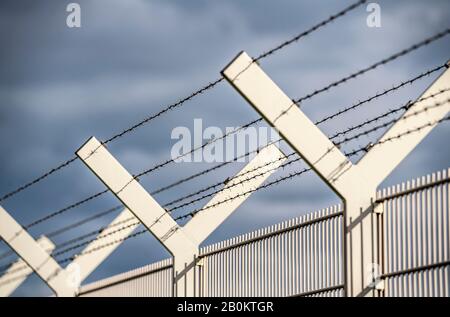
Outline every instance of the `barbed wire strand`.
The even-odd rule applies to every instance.
[[[356,78],[370,71],[374,70],[380,66],[385,65],[398,59],[423,47],[427,46],[436,41],[450,34],[450,28],[447,29],[427,38],[424,40],[398,52],[369,66],[340,79],[312,92],[294,100],[294,104],[298,104],[319,94],[327,91],[344,83],[348,81]]]
[[[275,185],[301,175],[311,170],[310,168],[304,168],[304,169],[294,172],[262,185],[261,186],[235,196],[227,198],[226,200],[215,203],[217,204],[222,204],[237,198]],[[100,250],[111,245],[116,244],[141,235],[149,231],[145,229],[127,236],[107,243],[108,244],[101,245],[93,249],[85,251],[73,256],[68,257],[58,261],[58,263],[62,264],[73,260],[80,256],[83,256]],[[407,131],[405,132],[381,141],[381,140],[374,145],[386,143],[410,134],[439,123],[450,120],[450,115],[441,119]],[[205,208],[196,210],[184,215],[175,218],[176,221],[195,216],[195,214],[203,210],[214,207],[214,205],[210,205]],[[360,152],[367,152],[367,147],[362,147],[351,152],[345,153],[346,156],[350,157]]]
[[[393,86],[392,88],[386,89],[381,93],[378,93],[364,100],[343,109],[316,122],[317,126],[329,120],[334,119],[343,114],[351,110],[354,110],[372,101],[395,91],[409,84],[411,84],[440,70],[446,67],[448,67],[446,63],[426,71],[412,78]],[[200,149],[202,149],[211,144],[230,135],[238,132],[262,121],[264,119],[260,118],[254,120],[219,138],[214,138],[198,147],[171,160],[168,160],[142,172],[135,176],[137,178],[148,174],[160,168],[169,164],[173,161],[180,159],[187,155],[191,154]],[[59,210],[41,219],[39,219],[28,226],[28,228],[36,225],[81,205],[106,193],[109,190],[105,190]],[[203,173],[199,173],[199,176],[206,174],[207,172]],[[178,185],[174,183],[172,187]],[[183,180],[178,183],[186,182]],[[214,168],[210,169],[214,171]]]
[[[371,119],[368,119],[359,125],[349,128],[328,138],[332,141],[338,137],[349,133],[380,120],[383,118],[390,116],[400,111],[409,109],[413,104],[436,97],[444,92],[449,91],[449,89],[444,89],[437,93],[420,99],[414,103],[409,102],[406,104],[388,111],[383,114]],[[442,106],[450,101],[450,99],[443,102],[435,103],[434,105],[425,107],[421,110],[405,116],[401,118],[396,118],[370,129],[347,138],[339,142],[335,142],[335,145],[339,146],[368,134],[373,133],[394,123],[400,119],[403,120],[415,115],[417,115],[422,112],[426,112],[435,107]],[[210,193],[168,209],[168,212],[172,212],[205,199],[213,196],[222,191],[221,188]],[[190,194],[178,199],[176,199],[164,205],[165,208],[187,198],[193,197],[213,188],[218,187],[220,183],[217,183]],[[249,178],[245,178],[229,187],[237,186],[257,177],[262,176],[274,170],[279,169],[276,167],[253,176]],[[276,160],[265,163],[264,165],[256,167],[248,173],[252,172],[274,163],[279,160]],[[300,160],[300,157],[296,159],[283,164],[280,168],[284,168],[284,167]],[[296,155],[295,151],[287,156],[288,157]]]
[[[307,172],[311,170],[311,168],[305,168],[305,169],[291,173],[289,175],[281,177],[275,180],[268,183],[264,184],[257,188],[255,188],[237,195],[204,207],[197,209],[186,214],[173,219],[177,221],[188,217],[192,217],[199,212],[209,209],[238,198],[248,194],[271,186],[300,175]],[[408,135],[412,133],[420,131],[423,129],[442,122],[450,120],[450,115],[444,118],[433,122],[430,122],[422,126],[409,130],[405,132],[389,138],[383,140],[371,145],[370,148],[388,142],[401,138],[403,136]],[[367,152],[369,147],[365,146],[344,154],[348,157],[350,157],[362,152]]]
[[[133,223],[110,232],[102,234],[103,230],[118,226],[128,222],[136,218],[132,217],[116,224],[103,227],[83,235],[64,242],[56,246],[55,251],[70,245],[94,235],[101,234],[101,235],[89,240],[67,248],[54,254],[54,256],[64,254],[81,247],[87,245],[92,242],[115,234],[132,226],[138,225],[140,222]],[[420,98],[413,103],[409,102],[399,107],[390,110],[373,118],[367,120],[362,123],[349,128],[335,134],[330,138],[333,139],[346,134],[370,124],[390,115],[394,114],[401,110],[407,110],[416,103],[422,102],[435,97],[450,90],[450,88],[446,88],[428,96]],[[386,127],[400,120],[404,120],[412,116],[415,116],[422,112],[426,112],[433,108],[449,103],[450,99],[424,107],[420,110],[399,118],[394,119],[377,126],[335,143],[339,146],[350,141],[369,134]],[[298,156],[296,159],[287,161],[279,167],[274,168],[241,180],[241,181],[231,184],[229,188],[236,186],[255,178],[266,174],[273,170],[280,168],[284,169],[288,165],[301,160]],[[220,190],[214,192],[168,210],[169,213],[181,208],[217,194]],[[240,177],[274,163],[279,160],[274,160],[249,170],[239,176]],[[175,200],[165,205],[166,207],[175,203],[203,192],[205,189]],[[11,274],[26,268],[28,266],[23,266],[7,273]],[[211,189],[216,187],[220,184],[224,184],[226,180],[216,184],[211,185],[206,189]],[[292,152],[285,157],[288,158],[298,153]],[[358,151],[365,149],[367,152],[367,146]],[[272,142],[279,142],[281,139]]]

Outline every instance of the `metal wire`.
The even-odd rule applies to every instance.
[[[333,114],[328,116],[316,122],[316,125],[318,125],[335,118],[351,110],[358,108],[363,105],[377,99],[382,96],[384,96],[401,88],[407,85],[413,84],[415,82],[436,72],[440,70],[448,67],[447,64],[443,64],[420,74],[408,80],[395,85],[391,88],[387,89],[380,93],[376,93],[376,94],[362,101],[360,101],[352,105],[353,106],[346,107]]]
[[[443,64],[420,74],[408,80],[395,85],[391,88],[385,89],[382,93],[378,93],[364,100],[338,111],[333,114],[326,117],[315,122],[317,126],[327,121],[338,117],[351,110],[354,110],[369,102],[393,92],[409,84],[411,84],[444,68],[447,67],[447,64]],[[28,226],[28,227],[36,225],[81,205],[106,193],[109,190],[105,190],[59,210],[43,218],[39,219]],[[138,178],[141,176],[146,175],[156,170],[173,162],[174,161],[205,147],[219,140],[219,138],[209,141],[198,147],[193,149],[187,153],[183,154],[172,160],[168,160],[142,172],[134,177]],[[228,164],[227,162],[217,167],[212,168],[181,180],[153,192],[150,194],[156,194],[168,189],[174,187],[187,181],[206,174]],[[258,123],[262,121],[262,118],[252,121],[241,127],[220,138],[222,139],[245,128]]]
[[[311,170],[310,168],[304,168],[304,169],[294,172],[262,185],[261,186],[228,198],[224,200],[200,209],[197,209],[191,212],[173,219],[177,221],[190,217],[194,217],[198,212],[215,207],[217,205],[222,204],[242,196],[267,188],[301,175]],[[126,237],[121,238],[87,251],[81,253],[58,261],[58,263],[62,264],[66,262],[74,260],[76,257],[89,254],[114,244],[120,243],[124,241],[138,236],[148,232],[146,228]],[[391,141],[421,130],[430,126],[450,120],[450,116],[444,117],[444,118],[410,130],[387,139],[381,140],[371,147]],[[363,147],[353,151],[345,153],[346,156],[350,157],[358,153],[367,151],[367,147]]]
[[[374,118],[368,119],[357,125],[346,129],[333,135],[328,139],[332,140],[364,127],[365,126],[378,121],[384,118],[392,115],[400,111],[405,111],[415,104],[435,97],[445,92],[450,91],[450,87],[446,89],[443,89],[436,93],[419,99],[413,103],[409,102],[406,104],[388,111]],[[335,145],[341,145],[350,141],[377,131],[382,128],[384,128],[397,121],[398,121],[398,117],[383,124],[361,133],[351,137],[348,137],[339,142],[335,142]],[[201,189],[193,193],[189,194],[165,204],[163,207],[168,207],[176,203],[198,195],[209,190],[220,186],[224,184],[226,180],[219,182]],[[213,196],[222,190],[216,190],[198,198],[176,206],[167,210],[168,212],[172,212],[183,207]],[[270,165],[280,160],[280,159],[271,161],[247,171],[239,176],[240,177]],[[419,112],[423,112],[447,103],[449,100],[429,106],[427,106]],[[241,184],[249,180],[248,179],[244,179],[231,185],[227,189]],[[277,169],[279,168],[277,167],[264,172],[264,173],[256,175],[256,177],[261,176]],[[300,157],[281,166],[284,167],[300,160]],[[413,115],[420,114],[417,111],[413,113],[405,116],[401,119],[405,119]],[[288,158],[296,154],[295,152],[285,156]],[[283,139],[279,139],[277,142],[281,141]]]
[[[268,51],[263,53],[253,60],[256,62],[269,56],[286,47],[287,46],[292,44],[323,27],[329,24],[339,18],[342,17],[351,11],[366,3],[368,0],[361,0],[363,1],[358,1],[352,4],[341,11],[333,15],[305,31],[282,43],[276,47]]]
[[[118,205],[114,207],[113,207],[101,212],[74,223],[48,233],[43,234],[49,238],[55,237],[68,231],[81,226],[92,221],[117,211],[123,209],[123,205]]]
[[[88,202],[105,194],[109,192],[109,190],[107,189],[90,196],[86,198],[56,211],[34,221],[30,223],[24,227],[26,230],[39,224],[43,222],[51,219],[68,211]]]
[[[102,144],[107,144],[132,132],[166,113],[179,107],[198,96],[213,88],[223,81],[224,77],[220,77],[188,95],[187,97],[180,99],[180,100],[165,107],[156,113],[149,116],[138,122],[132,126],[114,135],[102,142]],[[302,38],[325,26],[365,3],[367,0],[359,1],[316,25],[309,29],[297,35],[274,48],[258,56],[255,60],[256,61],[263,59],[288,46],[298,41]],[[75,156],[70,159],[45,173],[31,181],[0,197],[0,203],[14,196],[28,188],[40,182],[56,172],[68,166],[79,158]]]

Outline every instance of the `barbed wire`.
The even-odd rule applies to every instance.
[[[311,93],[292,101],[294,103],[289,107],[298,104],[307,99],[309,99],[319,94],[329,90],[359,76],[395,60],[412,52],[422,47],[427,46],[450,33],[450,29],[445,30],[425,39],[420,42],[413,45],[378,62],[347,76]],[[152,172],[159,168],[164,166],[184,156],[182,155],[174,159],[168,160],[149,169],[143,172],[133,176],[133,178],[118,191],[120,192],[123,190],[132,182],[142,176]],[[199,147],[193,149],[187,153],[185,155],[190,154],[195,151],[226,137],[226,134],[218,138],[213,139]],[[254,120],[243,126],[241,128],[246,128],[264,120],[260,118],[255,120]],[[288,112],[285,110],[280,116]],[[395,90],[405,85],[401,85]],[[240,131],[240,127],[236,129]],[[422,79],[424,76],[420,76]]]
[[[124,220],[107,226],[101,227],[95,230],[74,238],[63,242],[55,246],[54,250],[45,250],[53,256],[66,253],[79,248],[97,240],[99,240],[115,234],[133,226],[141,223],[139,222],[135,222],[131,224],[121,227],[116,230],[108,232],[103,231],[119,226],[136,219],[135,217],[131,217]],[[5,276],[13,274],[24,270],[28,268],[28,265],[24,264],[12,270],[8,270],[14,262],[8,264],[0,267],[0,276]],[[67,247],[78,242],[86,239],[97,234],[98,236],[92,239],[85,241],[74,246]],[[59,250],[65,247],[65,249]]]
[[[346,138],[337,143],[337,145],[342,145],[340,144],[346,143],[351,140],[357,139],[361,137],[377,131],[383,128],[385,128],[399,121],[398,118],[394,118],[380,125],[371,128],[367,130],[352,136],[353,137]],[[403,116],[400,120],[405,120],[410,117],[418,115],[420,113],[429,111],[429,110],[446,104],[450,102],[450,98],[444,101],[433,104],[434,105],[427,106],[420,110]],[[406,105],[404,109],[408,109],[410,105]]]
[[[212,208],[238,198],[249,194],[269,187],[279,183],[295,177],[305,173],[312,170],[310,168],[304,168],[304,169],[294,172],[270,182],[262,185],[261,186],[236,195],[215,203],[202,208],[196,209],[186,214],[180,216],[174,219],[176,221],[195,216],[199,212]],[[371,145],[370,148],[372,148],[377,145],[383,144],[400,138],[411,133],[418,132],[426,128],[442,122],[450,120],[450,115],[442,119],[431,122],[424,125],[407,131],[386,139],[378,141],[377,143]],[[368,147],[365,146],[352,151],[344,153],[347,157],[351,157],[360,153],[368,151]]]
[[[385,89],[382,93],[378,93],[369,97],[366,99],[338,111],[315,122],[317,126],[327,121],[338,117],[351,110],[355,110],[361,106],[381,97],[393,92],[409,84],[411,84],[444,68],[449,66],[446,63],[428,70],[405,81],[395,85],[389,89]],[[105,190],[66,207],[36,221],[29,225],[33,226],[43,222],[67,211],[75,208],[81,205],[106,193],[109,190]],[[218,140],[213,139],[192,150],[187,153],[185,153],[172,160],[168,160],[153,167],[135,176],[136,178],[148,174],[153,171],[171,163],[172,162],[192,153],[213,143]],[[195,178],[206,174],[228,164],[228,162],[226,162],[217,167],[212,168],[188,177],[165,187],[159,189],[150,194],[156,194]],[[264,119],[260,118],[250,122],[243,126],[237,131],[233,131],[227,135],[221,137],[222,139],[245,128],[260,122]]]
[[[164,209],[174,204],[187,199],[198,195],[211,189],[213,189],[223,185],[227,185],[228,181],[230,181],[230,180],[229,176],[228,178],[210,185],[195,192],[178,198],[171,201],[163,205]],[[295,154],[296,153],[291,153],[291,154],[284,156],[272,161],[270,161],[262,165],[255,167],[240,174],[236,177],[241,177],[253,172],[282,160],[284,160]],[[180,208],[182,207],[175,207],[174,209],[170,209],[167,211],[171,212],[176,209]],[[227,189],[236,186],[233,182],[230,187],[227,187]],[[275,167],[276,170],[279,167]],[[209,197],[211,196],[206,196]]]
[[[35,226],[51,219],[66,212],[86,203],[95,199],[109,192],[109,191],[110,190],[106,189],[104,190],[96,193],[96,194],[88,196],[88,197],[70,205],[56,211],[36,220],[32,222],[25,226],[23,227],[27,230]]]
[[[417,103],[422,102],[440,95],[450,90],[450,88],[446,88],[428,96],[419,99],[412,103],[410,101],[404,105],[390,110],[382,114],[370,119],[366,119],[365,121],[355,126],[353,126],[337,133],[329,137],[330,141],[349,133],[362,128],[367,125],[371,124],[400,111],[404,111],[408,109],[413,105]],[[228,179],[216,183],[189,194],[166,203],[163,207],[168,207],[176,203],[198,195],[211,189],[217,188],[225,183]],[[213,196],[221,191],[221,189],[204,195],[198,198],[176,206],[167,210],[168,212],[172,212],[183,207]],[[273,160],[245,172],[238,176],[241,177],[282,160],[283,158],[278,158],[280,159]],[[390,121],[372,129],[367,132],[363,132],[360,136],[374,132],[391,124],[398,120],[398,118]],[[336,145],[341,145],[359,137],[359,135],[357,136],[349,137],[340,142],[334,144]],[[425,107],[421,111],[427,111],[434,107],[439,106],[447,102],[441,102],[429,107]],[[247,181],[247,179],[244,179],[239,182],[233,184],[226,189],[239,185]],[[298,158],[293,161],[289,161],[281,166],[284,167],[300,160],[300,158]],[[277,169],[279,167],[276,167],[256,176],[261,176],[272,171]],[[405,119],[412,115],[417,115],[418,111],[413,113],[402,118]],[[288,158],[296,154],[295,152],[285,156]],[[283,139],[279,139],[277,142],[281,141]]]
[[[86,218],[72,224],[65,226],[61,228],[44,234],[46,237],[51,238],[55,237],[68,231],[74,229],[92,221],[97,219],[115,212],[124,208],[123,205],[117,205],[113,207],[101,212],[97,213],[92,216]]]
[[[139,225],[140,221],[119,228],[110,232],[102,234],[103,230],[118,226],[128,222],[136,218],[132,217],[116,224],[107,226],[75,238],[58,245],[55,249],[56,250],[83,240],[93,235],[99,234],[101,235],[92,239],[53,253],[53,256],[57,256],[62,255],[98,240],[108,237],[133,226]],[[365,122],[335,134],[331,139],[361,128],[366,125],[377,121],[401,110],[407,110],[417,103],[425,101],[434,98],[439,95],[450,90],[450,88],[446,88],[428,96],[420,98],[413,103],[409,102],[402,106],[390,110],[381,115],[371,119],[367,119]],[[396,117],[395,119],[383,123],[370,129],[335,143],[336,145],[340,145],[369,134],[399,121]],[[241,184],[250,180],[268,173],[275,169],[281,168],[283,169],[289,165],[302,159],[298,157],[293,160],[287,161],[279,167],[274,168],[241,180],[241,181],[231,184],[230,188]],[[450,102],[450,98],[432,105],[426,106],[419,110],[403,116],[399,119],[404,120],[412,116],[415,116],[422,112],[426,112],[433,108],[446,104]],[[217,191],[201,197],[173,208],[167,211],[170,213],[177,209],[194,203],[216,194],[220,191]],[[274,163],[279,160],[273,160],[250,170],[239,176],[240,177]],[[362,151],[367,151],[367,147],[363,147],[346,154],[351,157]],[[6,274],[12,274],[27,268],[25,265],[8,272]],[[291,175],[301,175],[310,169],[304,169]],[[194,214],[200,211],[212,207],[208,206],[194,211]],[[286,159],[298,153],[293,152],[286,156]],[[174,219],[179,220],[183,218],[187,215],[191,215],[192,212],[180,217]],[[171,205],[181,200],[178,199],[164,206]],[[211,185],[209,189],[219,184],[223,184],[223,182]],[[191,197],[201,191],[188,195]],[[224,203],[229,199],[219,202]],[[406,134],[412,133],[409,130]],[[273,142],[278,142],[281,140],[277,140]],[[412,130],[417,132],[417,129]],[[235,198],[243,196],[240,195]],[[181,198],[184,199],[189,196]]]
[[[51,169],[47,172],[38,177],[31,181],[21,186],[10,192],[3,195],[0,199],[0,203],[12,197],[21,192],[45,179],[51,175],[57,172],[70,165],[79,158],[75,156],[55,167]]]
[[[319,94],[325,92],[342,84],[350,80],[358,77],[383,65],[385,65],[418,49],[427,46],[436,41],[450,34],[450,28],[447,29],[427,38],[426,39],[390,56],[375,63],[369,66],[340,79],[310,93],[298,98],[293,100],[294,104],[298,104]]]
[[[415,82],[425,77],[427,77],[436,72],[445,68],[448,68],[448,64],[446,62],[445,64],[438,66],[420,74],[408,80],[395,85],[388,89],[383,90],[381,93],[377,93],[364,100],[358,102],[348,107],[346,107],[336,112],[331,115],[327,116],[320,120],[315,123],[318,125],[335,118],[349,111],[360,107],[361,106],[379,98],[395,91],[407,85],[413,84]]]
[[[235,129],[217,138],[214,138],[193,149],[174,158],[167,160],[139,173],[139,174],[133,176],[132,180],[130,182],[150,173],[180,159],[185,156],[193,153],[198,150],[202,149],[216,141],[223,139],[229,136],[245,129],[263,120],[260,118]],[[25,229],[28,229],[44,222],[62,214],[68,211],[80,206],[101,196],[109,192],[109,189],[105,189],[105,190],[98,192],[72,204],[56,211],[36,220],[29,224],[25,226]],[[124,186],[125,188],[129,183]]]
[[[143,229],[143,230],[138,231],[127,236],[107,243],[94,248],[93,249],[84,251],[76,255],[68,257],[58,261],[59,264],[63,264],[67,262],[72,261],[78,257],[93,253],[102,249],[118,243],[120,243],[129,239],[136,237],[145,233],[149,231],[147,229]]]
[[[357,72],[309,94],[297,99],[295,102],[299,103],[316,95],[322,92],[324,92],[349,80],[357,77],[369,71],[407,54],[421,47],[429,44],[440,38],[449,34],[450,29],[445,30],[445,31],[423,41],[368,67]],[[34,180],[1,197],[0,202],[9,198],[37,183],[45,178],[69,165],[77,159],[77,157],[73,157]],[[149,122],[155,118],[185,102],[185,101],[180,100],[177,105],[173,104],[153,116],[146,118],[141,122],[102,142],[103,145],[113,141]],[[105,191],[98,193],[83,200],[82,203],[77,203],[64,208],[52,215],[52,214],[36,221],[27,226],[28,228],[51,218],[68,210],[76,207],[83,203],[100,196],[109,191],[105,189]],[[392,138],[393,139],[418,131],[424,128],[450,119],[449,117],[445,117],[445,118],[433,123],[429,123],[422,127],[409,130],[403,134]],[[198,94],[193,93],[193,95],[187,97],[186,100],[187,101],[220,83],[224,79],[221,78],[202,88],[202,92],[198,91]],[[135,176],[137,178],[152,172],[159,168],[171,163],[172,159],[164,162],[159,166],[157,165]],[[265,57],[290,44],[286,44],[282,43],[279,47],[260,55],[255,61]],[[446,65],[442,65],[421,75],[417,79],[421,78],[441,69]],[[367,146],[346,154],[351,156],[362,151],[367,151]],[[148,230],[143,230],[120,240],[123,241],[143,233]],[[392,114],[401,110],[407,110],[410,105],[407,104],[391,113]],[[392,88],[380,94],[377,94],[375,98],[377,98],[394,90],[393,88]],[[111,235],[118,231],[126,229],[125,228],[110,232],[107,236]],[[354,105],[348,108],[345,112],[358,107]],[[384,124],[384,127],[396,121],[392,120]],[[334,117],[325,118],[321,123],[336,117],[335,115]],[[398,86],[397,89],[409,83],[408,81]],[[357,104],[358,106],[372,100],[367,100]],[[307,171],[303,170],[295,173],[299,175]],[[262,118],[255,120],[252,124],[259,122],[263,119]],[[391,140],[388,139],[376,144],[382,144]],[[210,144],[208,142],[199,148],[202,148]],[[373,122],[382,118],[381,116],[377,119],[372,119]],[[103,246],[101,246],[90,252],[89,253],[93,252]],[[357,129],[357,126],[350,128],[353,130]],[[367,1],[359,1],[359,3],[363,3]],[[77,246],[71,248],[72,250],[77,248]],[[366,132],[358,136],[358,137],[367,133]],[[221,167],[217,167],[209,170],[216,169]],[[115,242],[111,242],[107,245],[110,245]],[[63,253],[69,252],[71,250],[68,250]],[[121,205],[114,208],[122,207]],[[292,39],[291,41],[298,41],[296,40]],[[182,156],[189,154],[188,152]],[[177,218],[174,220],[178,220],[181,218]],[[96,237],[99,238],[105,238],[103,237]],[[83,254],[88,254],[87,252]]]
[[[129,228],[130,228],[138,225],[142,223],[139,221],[137,221],[107,233],[102,234],[94,238],[75,245],[61,250],[57,252],[54,252],[52,255],[56,257],[61,255],[88,245],[93,242],[96,241],[109,237]],[[136,218],[135,219],[134,217],[127,221],[136,220]],[[117,226],[119,225],[118,223]]]
[[[97,236],[97,238],[101,238],[104,236],[103,235],[107,234],[106,231],[113,228],[118,227],[124,224],[137,219],[133,216],[129,218],[116,223],[107,225],[108,226],[103,226],[95,230],[93,230],[85,234],[73,238],[65,241],[56,245],[54,252],[59,250],[65,247],[69,246],[93,236]],[[122,231],[123,229],[128,228],[128,224],[126,227],[121,227],[121,230],[117,231],[116,230],[108,232],[109,233]]]
[[[29,276],[29,274],[24,274],[22,275],[5,280],[1,282],[0,283],[0,287],[6,285],[10,284],[20,279],[21,279],[25,278]]]
[[[282,43],[276,47],[262,54],[253,60],[256,62],[270,55],[272,55],[278,51],[291,44],[298,41],[304,37],[323,27],[341,17],[352,11],[367,2],[367,0],[363,0],[354,3],[349,6],[336,14],[332,15],[327,19],[315,25],[309,29]]]
[[[215,207],[217,205],[222,204],[257,191],[268,188],[301,175],[311,170],[311,168],[304,168],[304,169],[290,173],[277,179],[247,191],[218,202],[212,205],[207,206],[203,208],[194,210],[189,213],[180,216],[174,219],[176,221],[195,216],[198,212]],[[86,255],[100,250],[114,244],[120,243],[124,241],[139,236],[149,231],[145,229],[130,235],[107,243],[96,247],[90,250],[85,251],[73,256],[68,257],[58,261],[58,263],[62,264],[69,261],[72,261],[78,257]],[[409,130],[389,138],[383,140],[379,140],[377,143],[372,145],[371,147],[388,142],[401,138],[403,136],[420,131],[425,128],[450,120],[450,115],[443,118]],[[348,157],[353,156],[361,152],[367,152],[367,147],[362,147],[360,148],[344,154]]]
[[[349,79],[354,78],[366,72],[389,62],[407,54],[440,38],[448,34],[450,30],[446,30],[421,42],[368,67],[329,85],[295,101],[297,103],[337,86],[338,85],[345,82]],[[424,77],[447,66],[448,65],[441,65],[417,76],[406,82],[404,82],[385,91],[369,98],[352,106],[340,111],[336,114],[322,120],[316,124],[320,124],[345,112],[356,108],[363,104],[388,93],[396,90],[419,79]],[[142,172],[136,175],[134,179],[150,173],[184,156],[192,153],[197,150],[201,149],[220,139],[222,139],[233,133],[235,133],[252,125],[262,121],[261,117],[217,139],[213,139],[190,151],[181,155],[174,159],[166,161]],[[108,192],[108,190],[104,190],[85,199],[62,209],[36,221],[28,225],[27,228],[31,227],[81,205]]]
[[[165,107],[159,111],[147,117],[128,128],[125,129],[102,142],[103,145],[110,143],[139,128],[160,117],[164,114],[170,111],[180,107],[189,101],[215,87],[225,79],[222,76],[209,83],[185,97]],[[311,34],[315,31],[327,25],[363,4],[368,0],[363,0],[355,3],[317,24],[311,28],[301,33],[260,55],[255,60],[255,62],[261,60],[290,45]],[[78,159],[78,157],[74,156],[61,164],[29,182],[24,184],[0,197],[0,203],[14,196],[32,186],[40,182],[55,173],[70,165]]]
[[[428,96],[420,98],[414,102],[409,101],[403,105],[397,107],[389,110],[371,119],[368,119],[362,123],[357,125],[352,126],[342,131],[336,133],[329,138],[334,139],[340,136],[347,134],[364,126],[371,123],[378,121],[383,118],[384,118],[401,111],[408,110],[412,106],[417,103],[422,102],[440,95],[443,93],[450,91],[450,88],[446,88],[440,90],[437,92]]]

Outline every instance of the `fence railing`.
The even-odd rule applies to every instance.
[[[343,210],[339,204],[331,207],[202,248],[198,260],[195,281],[195,296],[344,296],[343,229]],[[384,289],[380,289],[375,295],[382,296],[450,296],[450,185],[450,169],[390,187],[379,191],[377,200],[383,207],[382,213],[374,215],[373,226],[380,226],[379,235],[372,238],[372,243],[377,246],[373,255],[375,277],[384,281]],[[144,267],[84,286],[81,290],[81,296],[172,296],[172,261],[168,259]]]
[[[450,296],[450,268],[449,264],[450,240],[450,223],[449,212],[450,188],[449,183],[450,169],[419,178],[382,190],[379,194],[379,201],[383,202],[384,209],[383,222],[384,220],[382,241],[383,247],[382,276],[386,279],[384,296]]]

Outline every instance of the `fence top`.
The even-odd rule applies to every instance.
[[[80,290],[80,294],[91,292],[91,291],[127,281],[142,276],[151,274],[157,271],[166,269],[171,268],[172,264],[172,258],[168,258],[133,270],[118,274],[114,276],[82,286]]]
[[[203,257],[228,250],[234,248],[257,241],[265,239],[306,226],[312,225],[336,217],[343,215],[343,209],[341,204],[337,204],[332,206],[291,219],[232,238],[210,245],[201,247],[199,257]],[[377,201],[384,201],[406,195],[412,192],[418,191],[450,182],[450,168],[448,168],[395,185],[384,188],[377,191]],[[90,292],[97,289],[102,288],[116,284],[145,275],[151,274],[157,271],[167,269],[172,266],[172,258],[168,258],[157,262],[92,283],[86,285],[81,287],[81,294]]]
[[[202,257],[237,247],[284,233],[290,231],[294,230],[300,227],[311,225],[335,217],[342,215],[342,207],[340,203],[332,206],[288,220],[244,234],[201,248],[200,253],[200,257]]]

